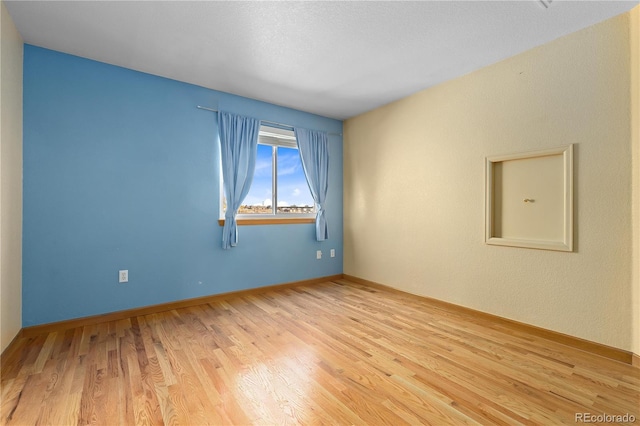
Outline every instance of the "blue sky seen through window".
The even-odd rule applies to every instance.
[[[307,184],[298,150],[294,148],[278,146],[277,151],[277,199],[278,207],[303,206],[313,206],[314,203]],[[272,204],[273,193],[272,188],[272,146],[260,144],[258,146],[255,173],[250,191],[242,204],[248,206],[267,206]]]

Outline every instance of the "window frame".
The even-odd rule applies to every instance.
[[[309,213],[279,213],[277,205],[278,199],[278,147],[291,148],[299,150],[295,136],[291,128],[281,128],[270,125],[261,124],[258,139],[258,145],[263,145],[271,147],[272,151],[271,157],[272,177],[272,213],[266,214],[244,214],[238,213],[236,217],[236,221],[238,225],[292,224],[301,223],[315,223],[315,219],[317,214],[317,204],[313,201],[313,211]],[[224,187],[221,166],[220,171],[220,215],[219,224],[224,226]],[[310,191],[305,180],[306,189]]]

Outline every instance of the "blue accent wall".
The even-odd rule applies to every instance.
[[[342,137],[330,136],[330,187],[327,205],[330,240],[316,242],[314,224],[249,226],[239,227],[239,245],[231,250],[222,250],[219,217],[220,172],[216,114],[195,108],[201,105],[297,126],[342,134],[340,121],[32,46],[24,45],[24,186],[23,259],[23,327],[179,300],[343,273],[343,238],[342,215]],[[118,284],[119,269],[129,269],[129,283]],[[323,249],[323,259],[316,261],[315,252]],[[336,258],[329,258],[329,249],[336,249]]]

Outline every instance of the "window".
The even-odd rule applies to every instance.
[[[254,176],[251,188],[238,211],[237,219],[292,219],[315,218],[316,207],[307,184],[293,131],[263,125],[260,129],[258,142],[256,163]],[[226,209],[226,201],[222,190],[222,217]]]

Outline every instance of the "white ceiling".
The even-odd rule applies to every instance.
[[[639,1],[577,1],[555,0],[546,8],[540,0],[512,1],[436,1],[338,2],[316,1],[295,2],[239,1],[5,1],[9,13],[26,43],[268,102],[339,119],[348,118],[522,52],[631,9]]]

